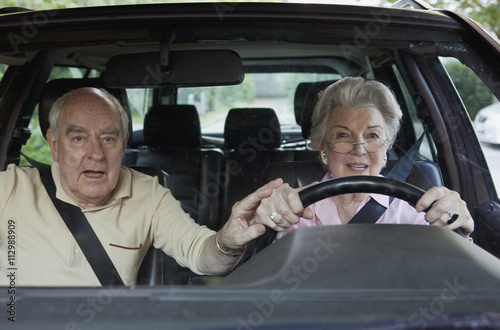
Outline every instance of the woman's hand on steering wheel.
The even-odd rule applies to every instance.
[[[416,210],[420,212],[425,211],[426,213],[425,219],[432,225],[446,227],[452,230],[461,229],[465,236],[469,236],[474,231],[474,222],[467,208],[465,201],[463,201],[458,193],[445,187],[433,187],[424,193],[415,206]]]
[[[299,195],[295,189],[291,188],[288,184],[285,183],[274,189],[271,196],[262,200],[257,212],[257,217],[259,222],[276,231],[280,232],[285,230],[298,222],[301,217],[307,219],[312,219],[314,215],[310,208],[304,208]]]

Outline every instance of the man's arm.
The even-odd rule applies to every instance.
[[[256,219],[257,208],[259,207],[261,200],[270,197],[274,190],[284,184],[280,178],[265,185],[239,202],[234,205],[232,211],[230,218],[218,233],[208,238],[203,248],[198,261],[199,270],[206,274],[216,275],[225,274],[232,270],[240,259],[245,250],[248,243],[265,233],[265,226]]]
[[[213,275],[222,275],[227,273],[232,270],[243,255],[246,249],[245,248],[239,251],[230,252],[223,250],[219,243],[220,250],[217,246],[219,233],[208,238],[204,246],[200,256],[199,263],[199,268],[203,273]]]

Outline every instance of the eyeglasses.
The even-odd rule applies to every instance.
[[[374,139],[369,139],[364,142],[357,143],[349,141],[340,141],[332,143],[324,139],[326,145],[331,151],[343,154],[349,153],[353,151],[357,145],[362,145],[366,151],[366,152],[370,153],[374,153],[379,151],[388,145],[388,142],[377,138],[372,138]]]

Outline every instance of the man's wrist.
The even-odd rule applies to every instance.
[[[231,250],[227,251],[222,247],[221,246],[218,239],[219,232],[217,232],[217,233],[215,236],[215,241],[217,249],[223,254],[230,257],[238,257],[244,254],[247,248],[247,246],[246,246],[242,249],[235,251]]]

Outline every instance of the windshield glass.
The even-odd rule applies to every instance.
[[[195,105],[200,116],[202,133],[208,135],[223,135],[225,118],[231,108],[254,108],[259,107],[272,108],[276,113],[280,122],[282,131],[300,131],[295,119],[294,108],[294,97],[298,84],[302,82],[312,82],[337,79],[342,77],[337,74],[297,73],[253,73],[245,75],[245,79],[240,85],[230,86],[179,88],[178,93],[177,103]]]

